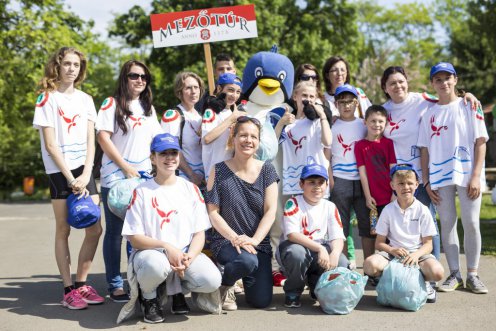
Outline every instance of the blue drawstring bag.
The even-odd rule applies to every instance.
[[[349,314],[356,306],[364,294],[364,289],[368,279],[368,277],[342,267],[338,267],[334,269],[323,273],[318,281],[314,292],[323,311],[328,314]]]
[[[137,177],[129,178],[121,180],[114,185],[109,191],[107,203],[110,210],[113,213],[117,216],[122,220],[124,220],[129,204],[130,204],[133,192],[136,187],[143,182],[151,178],[152,178],[148,173],[139,171],[141,177]]]
[[[386,267],[376,288],[377,294],[377,302],[382,305],[394,307],[410,311],[417,311],[426,303],[427,297],[427,292],[424,278],[418,266],[404,266],[401,261],[395,258]]]

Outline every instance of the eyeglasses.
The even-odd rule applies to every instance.
[[[245,123],[249,121],[251,121],[251,122],[259,127],[261,126],[261,124],[259,120],[253,117],[248,116],[244,115],[237,118],[237,122],[240,123]]]
[[[337,103],[339,107],[340,106],[346,107],[351,106],[354,104],[355,104],[356,100],[354,99],[351,100],[339,100],[335,102]]]
[[[132,73],[128,73],[127,76],[130,80],[138,80],[138,78],[141,78],[142,81],[148,81],[148,76],[145,74]]]
[[[305,81],[307,81],[311,79],[314,81],[317,81],[318,79],[317,75],[309,75],[303,74],[300,76],[300,80]]]
[[[336,74],[339,73],[345,73],[348,71],[344,68],[336,68],[332,69],[328,72]]]

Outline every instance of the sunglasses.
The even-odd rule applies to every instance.
[[[259,127],[261,126],[261,124],[259,120],[253,117],[248,116],[244,115],[237,118],[237,122],[240,123],[245,123],[249,121],[251,121],[251,122]]]
[[[303,74],[300,76],[300,80],[305,81],[309,81],[311,79],[315,81],[319,79],[318,78],[317,75],[309,75]]]
[[[128,73],[127,76],[130,80],[138,80],[138,78],[141,78],[142,81],[146,81],[148,80],[148,76],[145,74],[132,73]]]

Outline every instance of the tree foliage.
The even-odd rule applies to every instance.
[[[439,4],[438,14],[450,36],[449,48],[452,60],[460,77],[459,86],[464,89],[473,92],[484,103],[496,102],[495,92],[496,86],[496,0],[479,0],[473,1],[441,0]]]
[[[74,46],[80,49],[87,55],[89,62],[89,77],[82,89],[96,98],[102,100],[104,95],[110,93],[109,86],[113,87],[114,74],[111,66],[111,52],[105,44],[97,40],[97,36],[91,32],[94,23],[84,21],[74,14],[64,10],[61,0],[25,0],[16,2],[15,6],[8,1],[0,1],[0,67],[0,135],[2,139],[0,146],[0,182],[3,188],[10,188],[21,185],[23,176],[35,175],[39,181],[46,181],[41,156],[38,132],[32,128],[32,123],[37,92],[37,84],[42,77],[45,63],[53,52],[63,46]]]

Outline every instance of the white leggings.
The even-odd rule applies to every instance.
[[[469,199],[467,195],[467,188],[456,185],[450,185],[438,189],[441,201],[437,208],[441,223],[441,237],[450,272],[460,270],[459,251],[459,243],[457,231],[457,217],[455,205],[455,197],[457,191],[460,201],[461,217],[464,233],[464,250],[466,255],[467,269],[478,270],[481,248],[480,219],[480,213],[482,194],[475,200]]]
[[[167,294],[172,295],[183,292],[183,288],[186,295],[187,292],[209,293],[213,292],[219,288],[221,284],[221,275],[218,269],[209,258],[202,253],[197,256],[186,270],[183,280],[173,271],[167,258],[162,250],[149,249],[149,250],[138,251],[134,257],[133,263],[133,267],[144,298],[147,299],[154,299],[157,295],[157,287],[166,280],[167,287]]]

